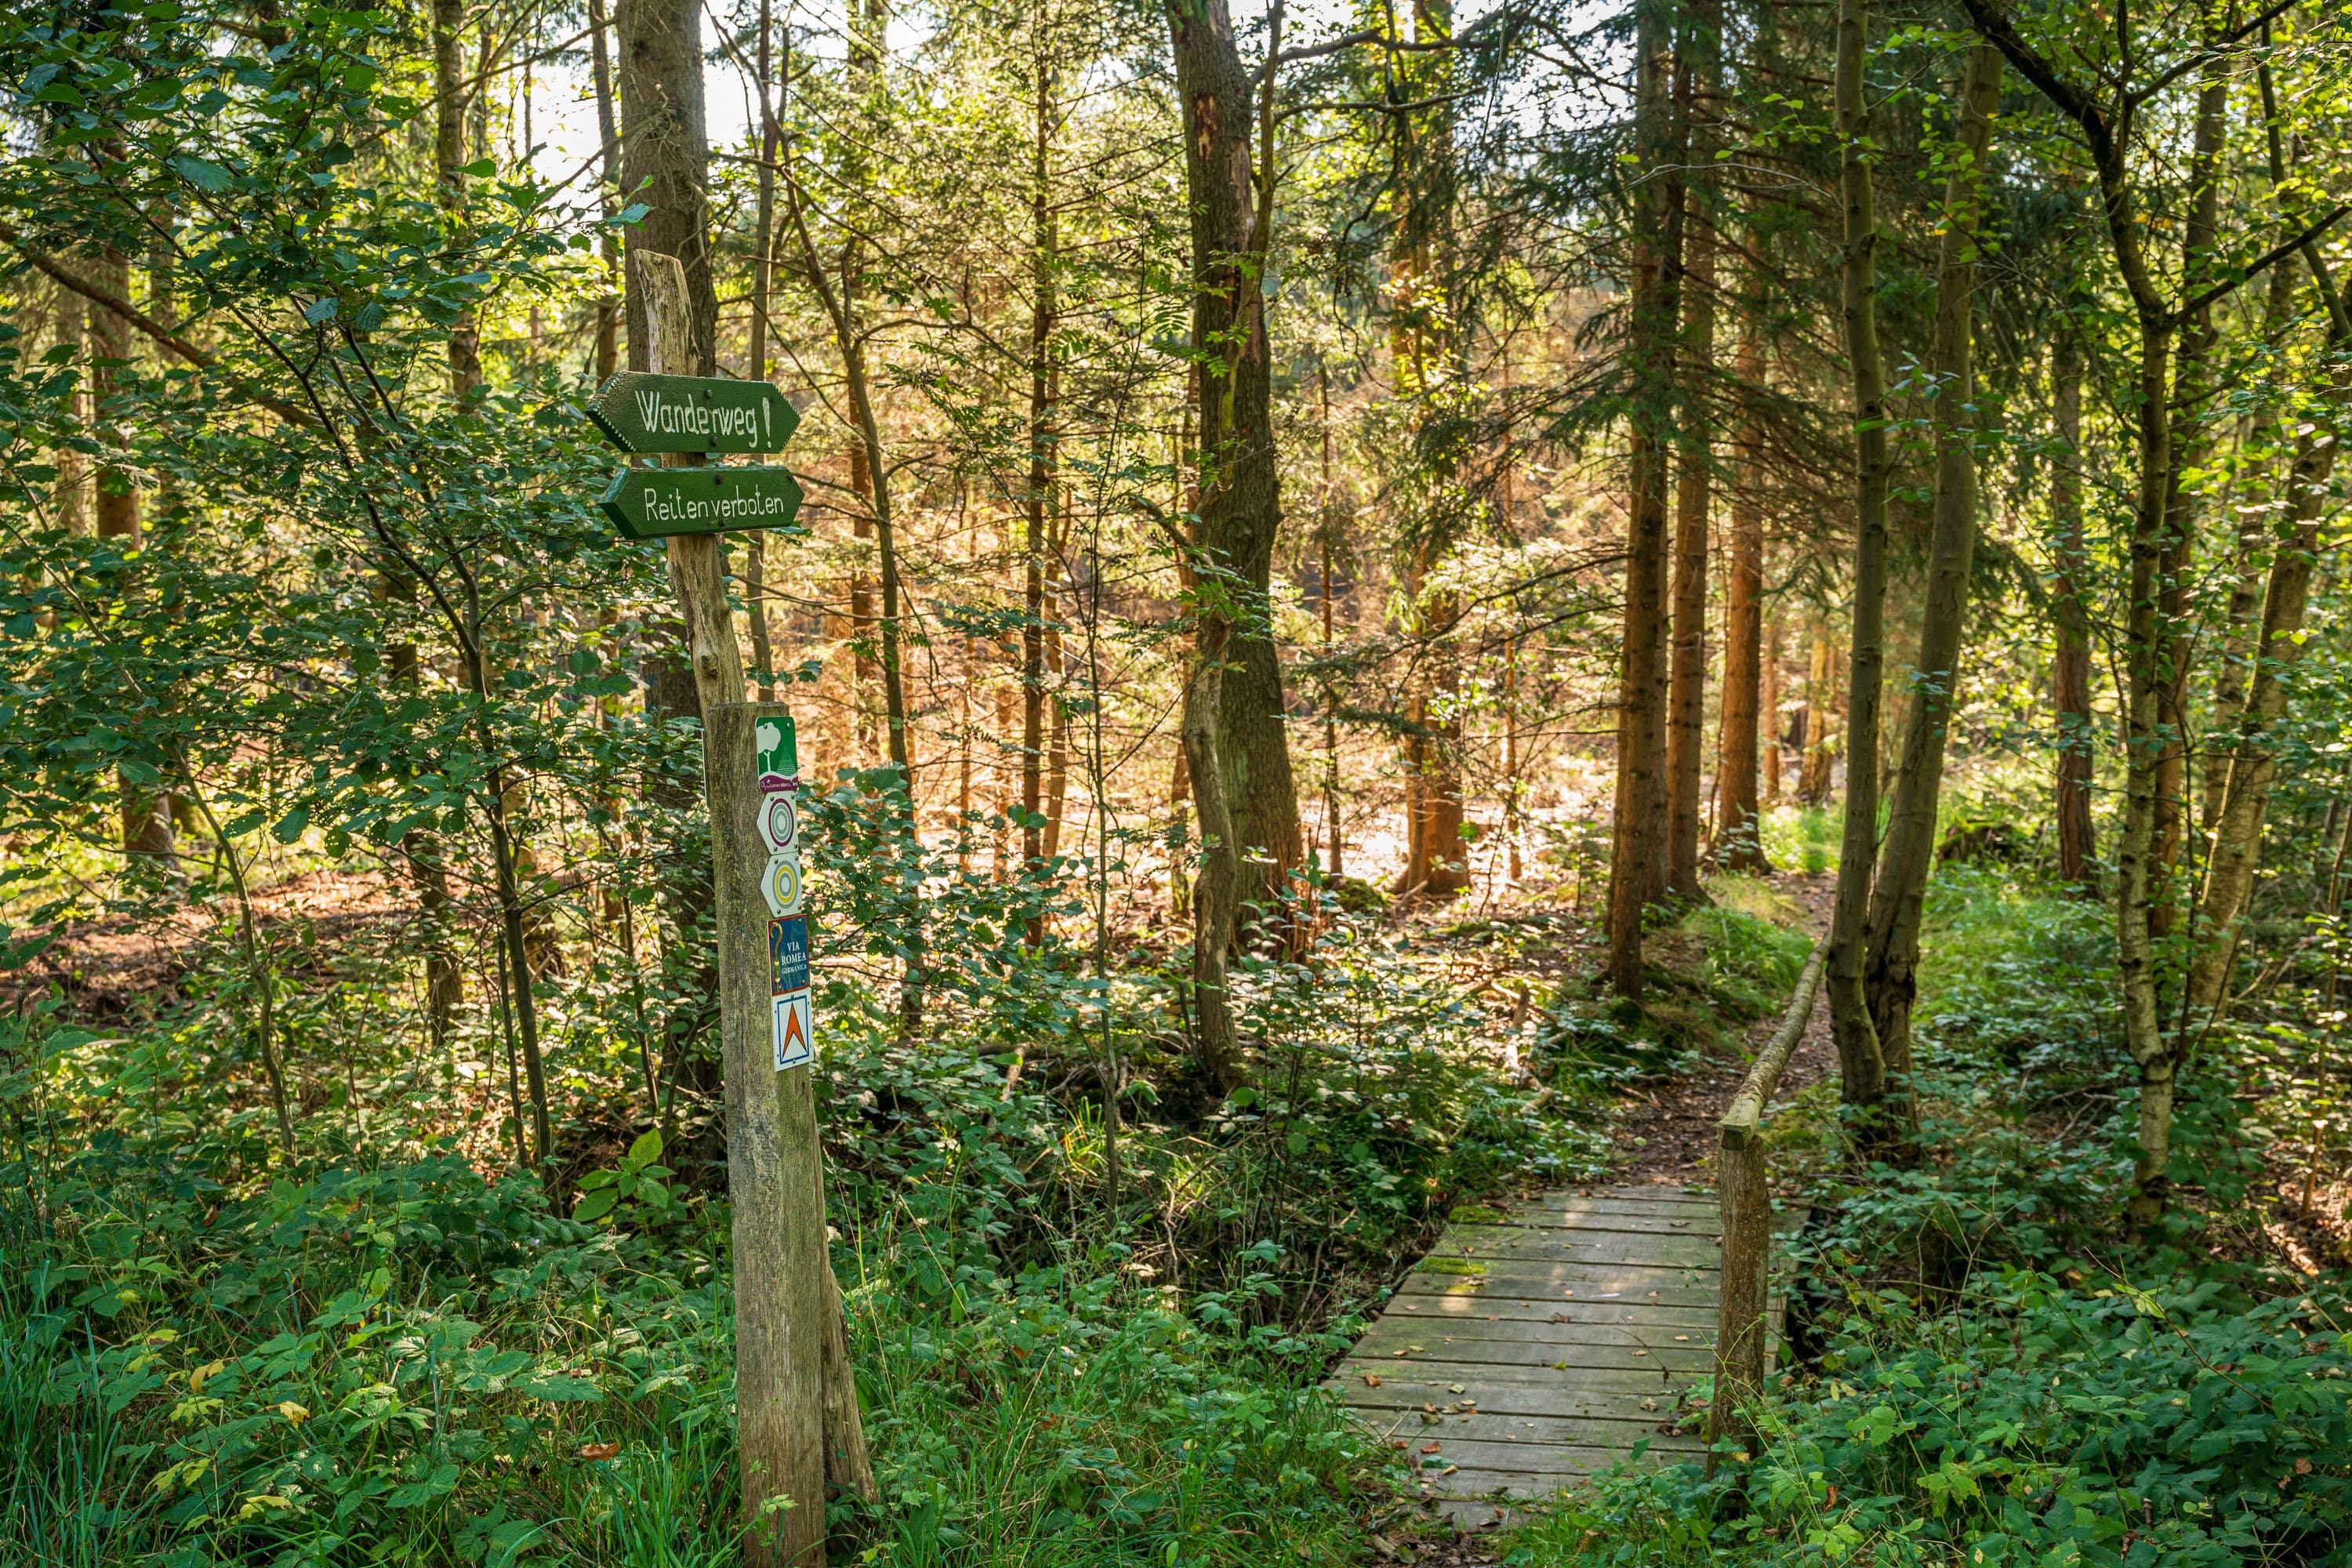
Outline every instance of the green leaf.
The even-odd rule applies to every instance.
[[[515,1388],[525,1394],[551,1402],[565,1403],[592,1403],[601,1400],[601,1392],[593,1381],[563,1373],[551,1373],[516,1381]]]
[[[573,1212],[573,1219],[583,1223],[592,1223],[602,1218],[612,1210],[620,1196],[617,1187],[606,1186],[592,1192],[583,1193]]]
[[[215,163],[194,157],[181,157],[171,160],[171,167],[204,191],[217,193],[228,191],[235,184],[235,177],[227,168]]]
[[[657,1130],[646,1131],[633,1142],[625,1156],[626,1163],[632,1166],[642,1167],[652,1163],[658,1159],[663,1150],[663,1142]]]
[[[292,844],[302,836],[309,825],[310,816],[307,806],[299,806],[289,812],[271,827],[272,836],[281,844]]]

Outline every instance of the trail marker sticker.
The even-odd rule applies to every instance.
[[[780,451],[793,433],[800,416],[780,389],[766,382],[625,372],[609,378],[584,409],[590,421],[622,451],[641,454],[752,454]]]
[[[809,991],[803,990],[772,997],[772,1028],[775,1069],[780,1071],[813,1062],[813,1016]]]
[[[797,786],[796,724],[790,716],[761,720],[755,727],[754,737],[757,750],[756,765],[759,785],[763,793],[789,792]],[[772,847],[783,847],[771,840]]]
[[[774,855],[768,861],[762,879],[762,890],[772,919],[802,915],[802,867],[795,852]]]
[[[772,994],[782,995],[793,991],[806,991],[810,985],[807,929],[805,917],[772,919],[768,923],[772,976]]]

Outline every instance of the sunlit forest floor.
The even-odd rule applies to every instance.
[[[1151,969],[1177,943],[1141,907],[1109,1018],[1125,1062],[1114,1197],[1100,1061],[1076,998],[1046,973],[1005,976],[1016,1009],[944,1001],[915,1040],[848,965],[827,1009],[823,1088],[835,1249],[882,1497],[833,1505],[838,1560],[914,1564],[1849,1560],[2227,1562],[2257,1552],[2339,1562],[2347,1547],[2343,1182],[2263,1131],[2264,1085],[2221,1081],[2183,1109],[2209,1158],[2160,1245],[2126,1252],[2110,1223],[2128,1168],[2100,911],[2042,889],[2030,865],[1948,865],[1932,892],[1916,1143],[1858,1158],[1839,1119],[1827,1046],[1811,1041],[1769,1121],[1775,1173],[1811,1205],[1794,1369],[1748,1461],[1607,1478],[1505,1537],[1451,1544],[1417,1503],[1406,1458],[1373,1442],[1315,1385],[1454,1208],[1617,1169],[1705,1182],[1711,1122],[1760,1022],[1777,1016],[1822,917],[1832,826],[1817,812],[1772,817],[1773,881],[1727,880],[1657,935],[1650,1000],[1637,1010],[1591,987],[1599,885],[1565,827],[1452,906],[1331,912],[1303,957],[1264,949],[1238,982],[1261,1072],[1230,1098],[1205,1093]],[[515,1169],[499,1018],[471,1016],[446,1057],[427,1050],[401,951],[407,911],[378,882],[307,873],[263,895],[286,979],[286,1052],[299,1090],[296,1155],[278,1156],[220,934],[194,921],[81,929],[43,955],[9,1020],[0,1290],[0,1424],[16,1460],[0,1511],[0,1557],[47,1563],[721,1563],[734,1553],[727,1218],[710,1119],[682,1100],[660,1142],[623,975],[583,950],[548,997],[561,1167],[548,1184]],[[566,1216],[596,1171],[629,1194],[592,1224]]]

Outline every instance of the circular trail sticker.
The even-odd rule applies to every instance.
[[[779,918],[797,912],[801,895],[801,868],[793,859],[779,856],[769,862],[763,889],[772,915]]]
[[[768,795],[761,805],[759,814],[760,831],[772,852],[792,847],[796,837],[796,813],[790,795],[780,793]]]

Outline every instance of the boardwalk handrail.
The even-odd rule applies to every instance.
[[[1747,1407],[1759,1394],[1763,1380],[1771,1235],[1768,1175],[1760,1129],[1765,1109],[1811,1017],[1822,981],[1828,944],[1826,936],[1812,949],[1781,1022],[1748,1073],[1718,1124],[1717,1184],[1722,1209],[1718,1321],[1715,1351],[1715,1384],[1709,1415],[1709,1446],[1727,1436],[1753,1437]]]

